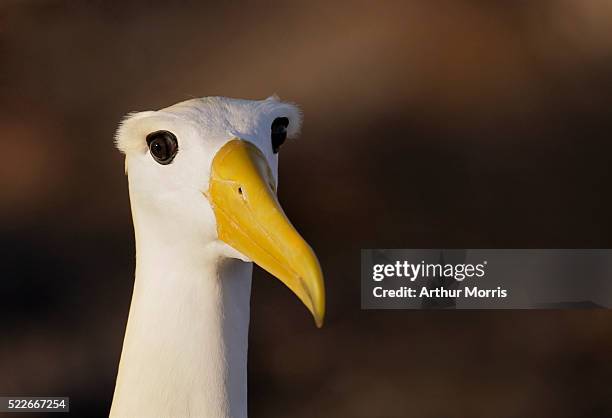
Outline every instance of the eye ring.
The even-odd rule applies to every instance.
[[[155,161],[162,165],[166,165],[172,162],[178,151],[178,142],[176,136],[171,132],[163,130],[150,133],[146,138],[146,141],[151,155]]]
[[[287,134],[287,128],[289,124],[289,119],[286,117],[280,117],[273,120],[271,127],[271,140],[273,153],[276,154],[278,153],[280,148],[286,140]]]

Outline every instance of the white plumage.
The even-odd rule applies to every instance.
[[[287,135],[296,136],[302,118],[298,109],[273,97],[260,101],[252,101],[213,97],[186,101],[164,109],[130,114],[121,124],[116,137],[117,147],[125,154],[136,243],[136,266],[135,283],[111,413],[112,417],[244,417],[247,413],[246,372],[252,259],[285,282],[312,311],[318,324],[323,320],[324,292],[318,264],[288,226],[286,230],[275,196],[279,155],[274,153],[270,140],[271,124],[278,118],[288,118]],[[155,132],[169,132],[177,139],[178,149],[170,163],[161,163],[154,158],[147,139]],[[259,164],[262,175],[240,174],[243,160],[248,167]],[[215,170],[237,175],[236,179],[221,178]],[[229,162],[235,154],[238,162]]]

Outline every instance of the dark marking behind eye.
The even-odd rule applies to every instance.
[[[289,122],[288,117],[279,117],[274,120],[271,126],[271,139],[273,152],[277,154],[281,146],[285,142],[287,135],[287,129]]]

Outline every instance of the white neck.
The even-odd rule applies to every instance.
[[[137,208],[132,200],[136,235],[136,278],[111,412],[112,417],[204,417],[247,417],[247,354],[250,295],[252,264],[219,256],[213,245],[198,248],[194,242],[180,242],[181,230],[155,227],[155,221]]]

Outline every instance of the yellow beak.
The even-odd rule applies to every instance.
[[[322,272],[317,258],[310,246],[303,239],[288,220],[277,199],[273,176],[264,156],[256,146],[243,140],[234,139],[223,146],[217,153],[213,161],[208,195],[216,217],[218,237],[280,280],[293,291],[312,313],[317,327],[322,327],[325,311],[325,293]]]

